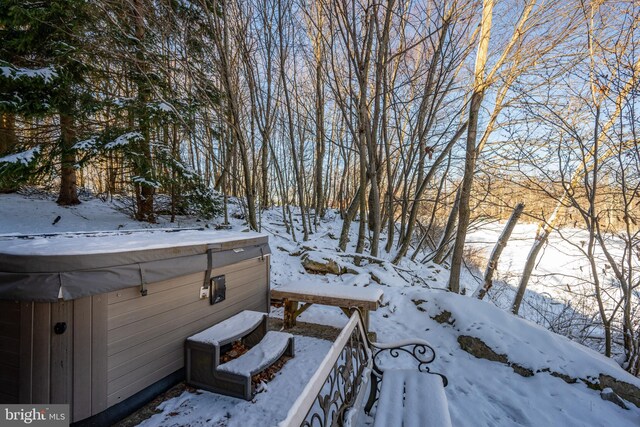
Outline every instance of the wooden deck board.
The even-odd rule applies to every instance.
[[[295,326],[296,318],[312,304],[317,304],[340,307],[348,317],[350,308],[357,308],[361,310],[363,315],[366,327],[369,328],[369,310],[377,310],[383,294],[380,290],[376,290],[363,288],[355,288],[337,285],[330,285],[326,284],[315,286],[292,284],[294,285],[285,285],[271,290],[270,297],[275,300],[282,300],[284,304],[285,329]],[[306,304],[299,309],[298,303]]]

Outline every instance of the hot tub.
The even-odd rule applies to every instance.
[[[0,403],[70,404],[71,421],[113,419],[113,413],[123,413],[157,386],[182,377],[185,338],[244,310],[269,311],[269,249],[267,236],[256,233],[198,230],[142,230],[122,232],[69,233],[34,236],[0,236]]]

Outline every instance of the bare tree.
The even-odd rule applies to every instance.
[[[594,110],[598,111],[596,125],[597,132],[594,136],[594,144],[599,147],[617,122],[627,99],[640,80],[640,60],[631,63],[627,73],[619,74],[616,70],[609,78],[611,86],[599,81],[599,76],[595,67],[599,60],[595,57],[597,48],[603,42],[597,40],[594,26],[601,4],[593,4],[585,8],[585,23],[587,30],[588,55],[590,60],[589,85],[591,94],[589,102]],[[585,156],[565,181],[565,187],[562,195],[558,200],[551,216],[540,223],[536,235],[534,244],[529,252],[516,297],[513,306],[513,312],[517,313],[537,258],[543,246],[552,232],[565,209],[569,206],[568,199],[574,192],[579,182],[585,178],[589,171],[593,169],[593,163],[598,160],[602,161],[615,154],[615,149],[599,150],[598,159],[596,159],[594,151],[587,151]],[[604,124],[600,125],[602,105],[607,99],[611,103],[612,109]],[[610,98],[611,87],[619,87],[619,91]],[[610,16],[615,16],[619,11],[614,10]],[[631,42],[633,38],[621,40]],[[630,46],[622,46],[623,51]],[[556,118],[560,119],[561,115],[555,114]],[[601,50],[607,52],[606,48]],[[616,80],[618,84],[613,84]]]

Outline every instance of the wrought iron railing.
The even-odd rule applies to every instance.
[[[316,427],[341,426],[349,415],[348,411],[355,406],[358,400],[362,400],[365,394],[372,363],[366,332],[358,311],[355,311],[316,372],[305,389],[289,412],[287,419],[282,422],[280,426],[303,426]]]
[[[361,411],[364,398],[368,393],[368,399],[364,409],[368,414],[378,398],[384,370],[388,368],[397,369],[409,364],[412,369],[441,376],[446,387],[448,381],[444,375],[430,371],[429,364],[435,360],[435,351],[426,341],[415,339],[396,342],[390,344],[370,342],[360,312],[355,309],[348,323],[334,343],[318,369],[290,410],[285,420],[280,423],[280,427],[313,427],[342,426],[348,418],[355,414],[350,411]]]
[[[365,407],[365,412],[369,413],[377,400],[379,395],[382,378],[384,371],[389,368],[396,369],[405,367],[408,368],[416,369],[420,372],[428,373],[440,376],[446,388],[448,382],[447,378],[442,374],[431,371],[428,365],[435,360],[435,351],[427,341],[416,339],[402,341],[394,342],[389,344],[373,342],[369,343],[372,353],[371,393],[369,395],[367,403]]]

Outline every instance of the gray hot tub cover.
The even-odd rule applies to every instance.
[[[271,254],[265,235],[243,233],[243,237],[236,240],[232,244],[216,242],[191,244],[148,249],[107,253],[68,254],[18,253],[2,249],[9,248],[5,239],[0,247],[0,300],[25,300],[41,302],[55,302],[60,299],[69,300],[136,286],[141,286],[190,274],[207,270],[209,256],[212,269],[218,268],[245,260]],[[77,243],[82,246],[82,238]]]

